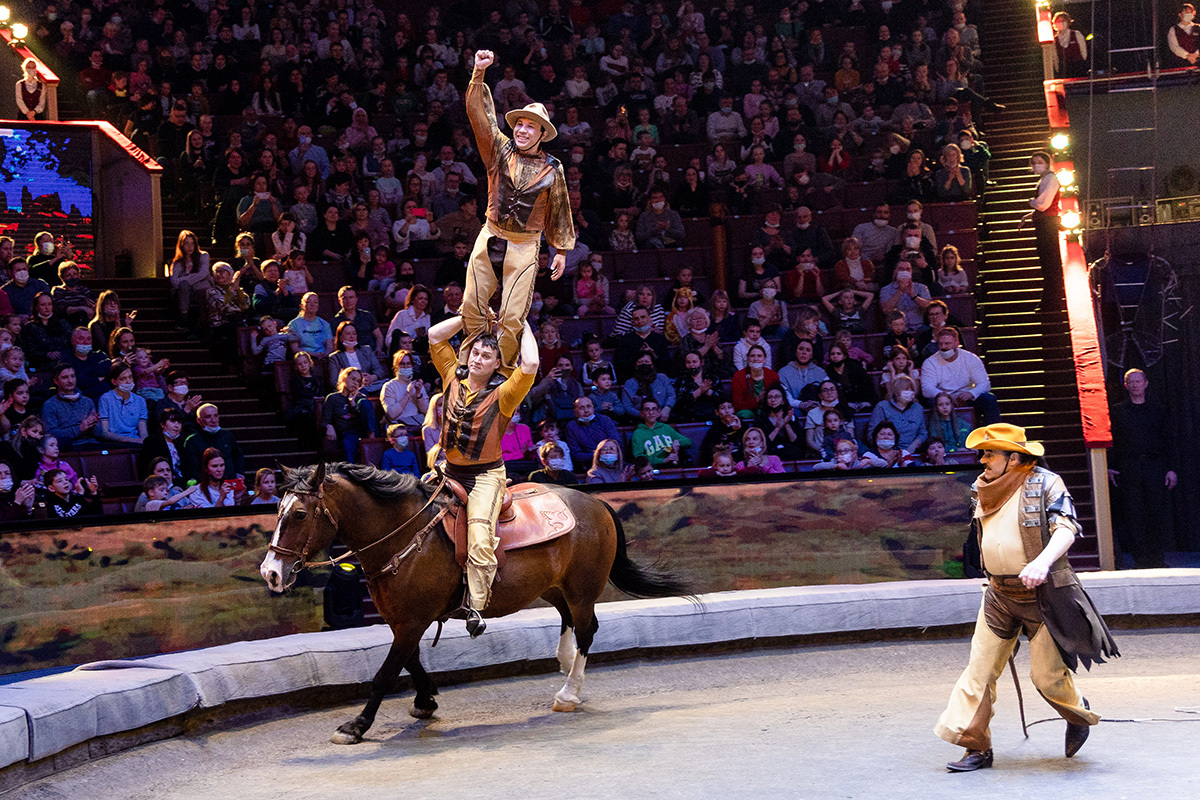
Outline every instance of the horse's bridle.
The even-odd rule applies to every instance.
[[[302,571],[306,569],[334,565],[368,550],[397,535],[429,508],[440,494],[446,483],[446,476],[439,470],[440,479],[424,506],[415,514],[395,529],[356,551],[348,548],[346,553],[335,558],[317,562],[306,561],[313,533],[311,530],[302,548],[298,551],[271,543],[267,550],[278,555],[295,558],[294,571]],[[336,536],[339,527],[336,519],[324,501],[322,482],[315,491],[291,490],[287,493],[299,496],[315,496],[317,500],[316,510],[324,515],[333,527]],[[414,547],[419,547],[418,541],[442,519],[450,508],[446,504],[414,537],[414,543],[397,557],[392,559],[395,564]],[[280,515],[285,512],[281,508]]]

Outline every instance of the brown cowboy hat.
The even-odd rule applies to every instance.
[[[972,431],[967,438],[965,445],[967,449],[980,450],[994,450],[1023,453],[1037,457],[1043,456],[1045,451],[1042,443],[1026,439],[1025,429],[1014,425],[1003,423],[995,423]]]
[[[505,118],[510,128],[515,129],[516,121],[522,118],[534,121],[543,128],[544,133],[541,142],[547,142],[554,139],[557,134],[556,128],[550,121],[546,107],[541,102],[533,102],[520,109],[513,109],[506,113]]]

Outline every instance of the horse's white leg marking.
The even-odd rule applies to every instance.
[[[560,665],[560,671],[565,675],[570,673],[576,656],[577,650],[575,645],[573,631],[567,628],[561,635],[558,643],[556,655]]]
[[[260,573],[271,591],[279,592],[284,589],[286,566],[278,556],[269,549],[260,567]],[[295,494],[289,494],[284,497],[277,524],[271,542],[271,546],[278,546],[281,535],[282,522],[287,513],[297,500]]]
[[[563,687],[555,696],[553,710],[558,711],[574,711],[581,700],[580,696],[583,682],[587,657],[577,650],[571,670]]]

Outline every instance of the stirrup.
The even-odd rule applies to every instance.
[[[478,610],[469,607],[465,609],[465,621],[467,631],[472,639],[477,638],[485,632],[486,628],[486,623]]]

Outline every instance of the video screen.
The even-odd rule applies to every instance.
[[[34,235],[45,230],[73,246],[73,260],[90,268],[94,263],[93,191],[92,182],[92,131],[86,127],[75,130],[53,130],[15,125],[0,128],[0,234],[14,238],[16,254],[32,253]]]

